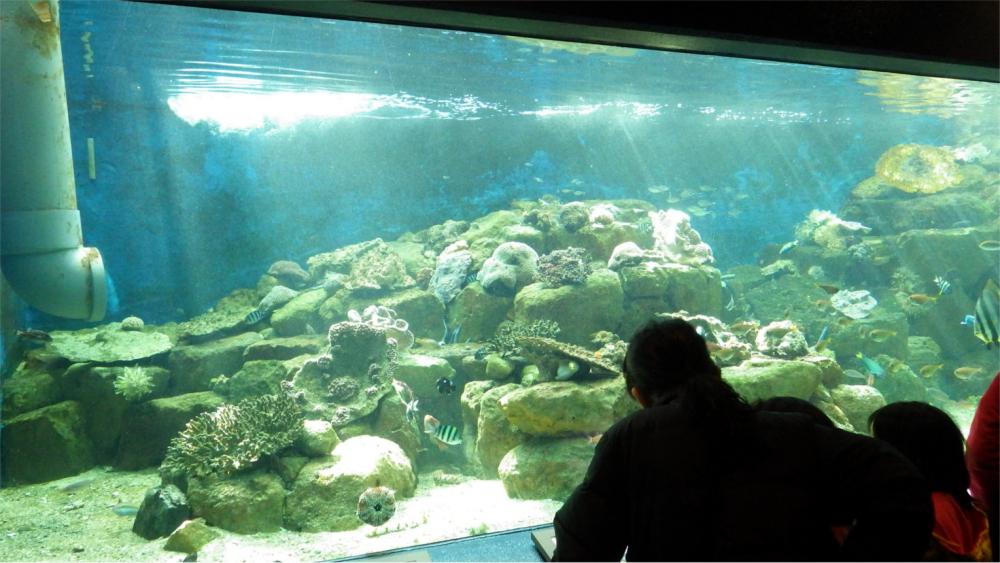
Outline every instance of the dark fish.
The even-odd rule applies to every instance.
[[[439,393],[444,394],[449,394],[453,393],[456,389],[456,384],[450,379],[445,377],[441,377],[436,382],[436,387]]]
[[[198,554],[197,552],[193,552],[183,559],[183,563],[190,563],[197,562],[198,560]]]
[[[469,271],[465,277],[462,285],[465,286],[477,281],[478,271]]]
[[[261,309],[255,309],[244,317],[244,323],[250,325],[255,324],[260,321],[265,317],[266,313]]]
[[[20,340],[43,343],[52,341],[52,336],[46,332],[35,329],[28,329],[24,330],[16,330],[16,338]]]
[[[973,329],[975,336],[986,344],[987,349],[991,349],[992,345],[1000,343],[1000,306],[1000,288],[993,279],[989,279],[976,303],[975,310],[975,321]]]
[[[485,346],[480,348],[475,351],[474,356],[475,360],[480,361],[484,360],[491,351],[491,349]]]

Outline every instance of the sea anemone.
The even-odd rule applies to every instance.
[[[377,486],[366,489],[359,497],[357,508],[357,515],[360,520],[365,523],[374,526],[378,526],[386,522],[391,519],[395,512],[395,498],[393,490],[382,486]]]
[[[121,374],[116,378],[113,384],[116,394],[120,395],[128,401],[132,402],[137,401],[151,392],[154,385],[152,378],[143,367],[138,366],[125,367]]]

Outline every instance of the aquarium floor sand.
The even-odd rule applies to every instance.
[[[159,478],[155,470],[139,472],[112,472],[96,468],[77,476],[42,484],[0,489],[0,561],[182,561],[185,555],[162,550],[165,539],[146,541],[131,532],[132,517],[117,516],[111,509],[118,504],[138,506],[146,489],[158,484]],[[199,553],[198,562],[282,562],[313,561],[375,552],[471,535],[474,529],[496,531],[550,522],[560,503],[553,501],[522,501],[509,499],[499,481],[471,480],[455,485],[434,485],[429,475],[421,478],[415,497],[397,502],[397,513],[386,525],[377,529],[367,526],[349,532],[311,533],[280,532],[247,536],[226,532]],[[93,478],[86,484],[69,492],[60,491],[61,486]],[[390,532],[374,537],[367,537],[374,530]],[[393,531],[397,525],[405,529]]]

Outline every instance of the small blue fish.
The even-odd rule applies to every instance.
[[[975,326],[975,315],[967,314],[960,323],[962,326],[971,327]]]
[[[826,325],[822,330],[814,346],[816,350],[821,350],[825,348],[828,339],[829,333],[829,325]]]
[[[138,508],[133,506],[125,505],[117,505],[112,508],[112,512],[119,516],[126,517],[130,516],[134,516],[138,513]]]
[[[858,352],[856,356],[863,364],[868,373],[873,376],[879,378],[883,377],[885,374],[885,369],[876,361]]]
[[[255,324],[260,321],[265,317],[266,313],[261,309],[255,309],[244,317],[244,323],[250,325]]]

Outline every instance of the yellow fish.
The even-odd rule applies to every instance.
[[[919,304],[933,303],[938,298],[930,295],[919,293],[909,295],[909,300],[914,303]]]
[[[867,334],[868,338],[877,343],[882,343],[892,338],[898,334],[894,331],[885,329],[871,329]]]
[[[944,366],[944,364],[935,364],[933,365],[926,365],[920,368],[919,373],[923,378],[930,378],[937,374]]]
[[[974,366],[964,366],[958,368],[954,370],[954,376],[958,379],[963,380],[967,380],[971,377],[979,374],[984,371],[982,367]]]

